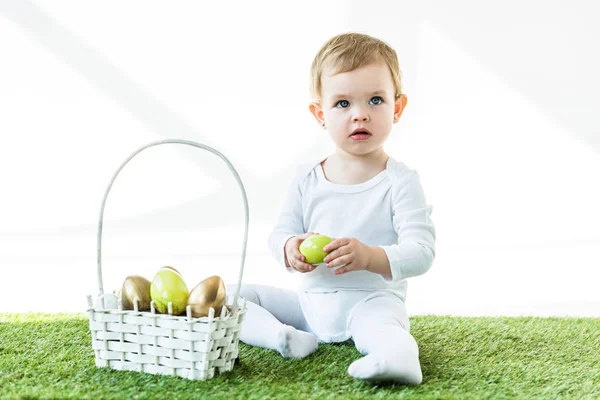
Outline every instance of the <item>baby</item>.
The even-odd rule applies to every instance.
[[[283,209],[269,239],[269,247],[276,260],[290,272],[299,274],[297,291],[261,285],[242,285],[240,295],[249,301],[240,339],[248,344],[278,351],[283,357],[302,358],[314,352],[320,342],[330,343],[351,340],[364,356],[349,365],[348,373],[356,378],[368,381],[392,381],[407,384],[421,384],[422,377],[417,343],[409,332],[410,326],[405,305],[407,278],[423,274],[431,267],[435,254],[435,228],[430,218],[432,207],[427,205],[418,174],[386,154],[383,146],[407,104],[407,97],[402,92],[399,64],[395,50],[381,40],[364,34],[349,33],[336,36],[327,41],[318,52],[311,66],[311,92],[313,99],[309,109],[321,128],[327,131],[336,148],[331,156],[300,166],[288,191]],[[317,232],[335,239],[323,249],[329,253],[321,265],[309,265],[299,251],[301,242]]]

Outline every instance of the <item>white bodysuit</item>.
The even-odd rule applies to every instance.
[[[349,328],[355,307],[373,298],[384,297],[394,299],[403,306],[406,296],[407,278],[423,274],[431,267],[435,254],[435,228],[430,218],[432,207],[427,204],[417,173],[390,157],[385,170],[366,182],[355,185],[341,185],[332,183],[326,179],[319,161],[300,167],[289,190],[277,224],[269,238],[269,248],[275,258],[285,267],[284,246],[289,238],[308,232],[315,232],[335,238],[355,238],[367,245],[383,247],[390,263],[392,277],[389,281],[378,274],[362,270],[336,275],[323,264],[309,273],[299,273],[288,267],[297,276],[299,301],[306,320],[314,334],[323,342],[337,342],[346,340],[351,336]],[[408,331],[408,317],[404,316],[404,324]]]

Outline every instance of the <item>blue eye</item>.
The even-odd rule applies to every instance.
[[[383,103],[383,99],[379,96],[376,96],[372,98],[371,97],[370,104],[375,105],[377,105]]]
[[[350,103],[346,100],[340,100],[336,105],[336,107],[342,108],[346,108],[349,107]]]

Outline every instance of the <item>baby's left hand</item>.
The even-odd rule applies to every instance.
[[[371,256],[371,251],[370,247],[362,243],[358,240],[354,238],[337,238],[323,248],[325,252],[329,253],[324,260],[328,269],[329,268],[344,265],[344,266],[336,270],[333,274],[342,274],[347,272],[367,269]]]

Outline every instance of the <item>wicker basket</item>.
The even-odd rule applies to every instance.
[[[247,197],[239,175],[226,157],[212,148],[192,141],[171,139],[147,144],[135,152],[118,168],[106,190],[100,212],[97,241],[98,258],[97,269],[99,293],[95,306],[91,295],[87,297],[89,320],[96,366],[113,368],[119,370],[131,370],[155,374],[179,376],[184,378],[204,380],[215,376],[215,372],[231,371],[238,356],[239,333],[246,310],[245,300],[238,304],[247,244],[249,215]],[[105,306],[102,275],[101,254],[101,246],[103,215],[107,197],[114,182],[121,169],[136,155],[147,148],[168,143],[185,144],[207,150],[219,156],[228,166],[234,175],[241,189],[245,210],[245,229],[238,283],[232,304],[227,304],[222,309],[221,315],[215,317],[215,310],[211,308],[208,317],[193,318],[188,305],[185,316],[178,316],[156,313],[153,301],[150,312],[140,312],[136,301],[133,310],[123,310],[120,298],[116,307]],[[173,310],[170,303],[169,310]]]

